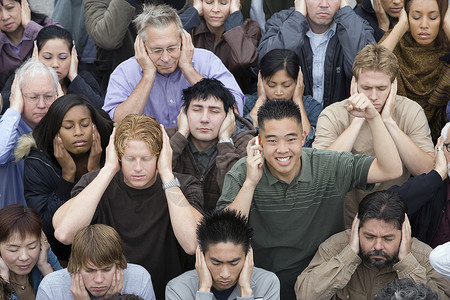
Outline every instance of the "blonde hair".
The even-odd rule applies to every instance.
[[[69,273],[75,273],[88,268],[88,262],[98,267],[108,266],[109,265],[114,264],[121,269],[125,269],[127,265],[126,259],[123,253],[122,242],[120,237],[116,230],[108,225],[100,224],[94,224],[83,228],[78,231],[75,236],[72,244],[70,257],[67,268]]]
[[[368,45],[359,51],[357,55],[354,60],[352,71],[357,81],[359,78],[359,73],[366,71],[377,71],[385,73],[389,75],[392,83],[397,76],[399,68],[399,64],[397,59],[395,55],[389,50],[384,46],[373,44],[375,45]]]
[[[121,121],[117,127],[115,139],[115,147],[120,160],[125,151],[125,149],[129,140],[140,140],[146,142],[152,155],[158,158],[162,147],[162,131],[160,125],[154,118],[147,116],[132,114],[130,114]]]

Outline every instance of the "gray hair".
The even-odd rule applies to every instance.
[[[138,33],[143,39],[145,41],[147,37],[145,31],[147,27],[152,26],[159,28],[164,28],[168,26],[173,22],[177,26],[178,32],[181,35],[183,28],[180,18],[175,9],[165,4],[163,5],[145,5],[142,13],[137,16],[133,21],[136,27]]]
[[[57,91],[59,82],[58,77],[56,73],[53,68],[47,66],[41,62],[30,58],[19,68],[17,69],[16,74],[19,81],[19,86],[21,90],[26,76],[35,76],[39,75],[43,76],[50,75],[54,82],[55,91]]]
[[[422,283],[417,283],[417,284],[408,278],[404,278],[400,279],[397,279],[381,288],[374,299],[379,300],[437,300],[439,299],[437,294],[431,290],[431,288],[426,285]]]
[[[450,127],[450,122],[449,122],[442,128],[441,133],[441,134],[443,141],[444,143],[447,138],[448,131]]]

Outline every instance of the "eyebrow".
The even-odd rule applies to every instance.
[[[20,245],[11,244],[7,244],[8,247],[20,247]],[[38,242],[38,240],[34,241],[26,245],[27,246],[29,246],[33,244]]]
[[[383,238],[390,238],[395,237],[395,234],[390,234],[381,236]],[[363,232],[364,235],[371,237],[378,237],[375,235],[367,232]]]
[[[233,263],[241,260],[241,258],[239,257],[237,257],[229,261],[226,262],[228,263]],[[224,263],[224,262],[214,257],[210,257],[210,260],[220,263]]]
[[[209,105],[205,108],[212,109],[210,108],[215,109],[219,109],[223,108],[219,105]],[[192,106],[196,107],[203,108],[204,106],[200,104],[192,104]]]
[[[296,133],[289,133],[284,136],[284,137],[295,136],[293,137],[298,137],[298,134]],[[277,137],[279,136],[272,134],[273,135],[268,134],[270,135],[266,135],[263,137],[268,138]]]

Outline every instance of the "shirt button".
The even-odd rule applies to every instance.
[[[171,99],[168,101],[171,103],[173,103],[173,100]]]
[[[171,122],[174,124],[176,124],[176,121],[174,120]]]

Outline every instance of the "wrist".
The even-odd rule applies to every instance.
[[[243,297],[249,297],[253,295],[253,292],[250,286],[248,286],[244,287],[240,286],[240,296]]]
[[[163,184],[169,183],[170,181],[175,180],[175,176],[174,176],[173,172],[169,171],[160,170],[159,173],[161,180]]]
[[[201,292],[210,293],[211,289],[211,286],[202,286],[202,284],[199,288],[199,292]]]
[[[248,178],[247,177],[243,184],[242,188],[248,189],[249,190],[253,190],[255,189],[258,182],[254,183],[253,181]]]

